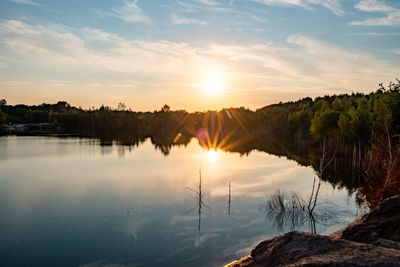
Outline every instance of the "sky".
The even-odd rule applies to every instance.
[[[167,103],[173,110],[199,111],[229,107],[245,107],[256,109],[272,103],[326,95],[357,92],[368,93],[377,89],[380,82],[386,83],[400,77],[400,0],[138,0],[70,0],[66,1],[34,0],[0,0],[0,98],[5,98],[9,104],[30,104],[53,103],[62,100],[83,108],[98,107],[102,104],[115,107],[120,101],[133,110],[154,111]]]

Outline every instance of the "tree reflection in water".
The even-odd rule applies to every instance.
[[[293,230],[309,224],[310,232],[317,233],[316,224],[327,226],[333,225],[337,223],[340,223],[341,219],[350,215],[349,211],[343,210],[333,203],[328,201],[317,203],[313,206],[312,202],[311,202],[299,197],[296,193],[293,192],[286,194],[278,190],[267,200],[265,204],[260,206],[261,211],[265,213],[266,218],[271,221],[280,230],[285,230],[285,228],[290,228],[288,229]],[[313,188],[315,185],[315,180],[314,182]]]
[[[314,176],[313,184],[310,196],[308,201],[300,197],[294,192],[287,194],[283,193],[279,190],[271,196],[271,197],[261,208],[265,213],[267,219],[271,220],[277,228],[283,231],[286,225],[292,230],[305,225],[308,224],[312,233],[317,233],[316,224],[327,226],[339,223],[341,218],[349,215],[349,211],[342,210],[336,205],[330,201],[318,202],[318,198],[321,186],[321,179]],[[318,175],[322,177],[325,170],[332,162],[336,154],[335,150],[330,160],[326,163],[326,158],[327,154],[325,150],[326,138],[324,138],[322,146],[322,154],[320,160]]]
[[[229,215],[232,219],[231,210],[231,181],[229,181],[229,185],[228,200],[228,217]]]

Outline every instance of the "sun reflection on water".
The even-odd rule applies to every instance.
[[[216,162],[217,158],[218,160],[218,155],[216,151],[214,150],[209,150],[207,153],[207,157],[208,161],[213,163]]]

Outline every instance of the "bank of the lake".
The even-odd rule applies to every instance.
[[[363,217],[344,228],[328,236],[299,232],[290,232],[262,242],[253,249],[250,255],[226,265],[226,267],[294,266],[341,266],[345,267],[354,266],[400,266],[400,212],[400,195],[384,200],[381,204]]]

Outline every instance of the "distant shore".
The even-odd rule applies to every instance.
[[[6,134],[40,134],[53,133],[53,134],[57,133],[57,125],[50,123],[18,123],[16,124],[5,124],[3,128],[3,132]]]

